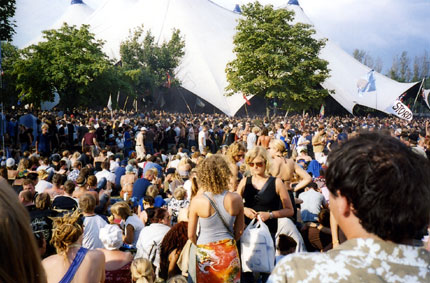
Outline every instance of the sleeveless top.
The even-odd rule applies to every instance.
[[[226,239],[232,239],[231,235],[230,235],[216,211],[212,215],[206,218],[199,217],[200,233],[199,238],[198,236],[197,244],[206,244]],[[221,194],[217,194],[207,193],[208,196],[212,198],[221,214],[228,225],[233,232],[233,225],[235,221],[236,217],[229,214],[224,207],[224,200],[225,196],[228,191],[225,191]]]
[[[281,206],[280,198],[276,191],[276,177],[269,177],[262,189],[266,186],[263,192],[255,188],[252,183],[252,177],[247,177],[245,188],[243,194],[244,203],[244,207],[253,208],[256,212],[265,211],[270,211],[279,210]],[[269,229],[272,234],[275,234],[277,230],[277,219],[269,219],[265,221],[265,223]],[[252,220],[246,217],[245,218],[245,223],[248,224]]]

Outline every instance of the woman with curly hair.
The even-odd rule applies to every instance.
[[[193,243],[197,245],[196,258],[196,272],[197,282],[240,282],[240,263],[235,240],[239,239],[243,231],[244,225],[244,215],[242,198],[236,193],[229,192],[229,184],[232,173],[230,169],[229,164],[222,155],[212,155],[201,162],[197,168],[197,183],[200,189],[203,193],[195,196],[192,200],[190,206],[188,229],[188,237]],[[200,226],[200,234],[197,240],[196,234],[197,222]]]
[[[77,211],[72,214],[59,218],[55,218],[53,225],[54,227],[51,242],[57,250],[57,254],[44,259],[42,263],[46,273],[48,282],[92,282],[104,282],[105,278],[105,256],[101,251],[95,250],[88,250],[82,247],[83,233],[83,221],[81,215]]]
[[[230,164],[229,163],[230,170],[232,174],[231,178],[230,191],[235,191],[237,187],[238,183],[242,177],[240,173],[239,172],[239,168],[243,159],[245,155],[246,149],[243,143],[239,141],[236,141],[229,146],[227,150],[226,157]]]

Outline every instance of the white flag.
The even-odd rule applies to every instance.
[[[107,106],[107,107],[111,112],[112,110],[112,105],[111,96],[110,94],[109,100]]]
[[[428,97],[430,93],[430,89],[426,90],[427,89],[422,89],[422,95],[425,102],[429,109],[430,109],[430,106],[428,101]]]
[[[398,99],[397,98],[387,109],[386,107],[386,112],[390,113],[402,119],[404,119],[408,121],[412,121],[413,115],[412,111]]]
[[[358,93],[361,98],[364,94],[374,92],[376,91],[376,81],[374,77],[374,70],[371,70],[366,76],[358,80],[357,84],[358,92]]]

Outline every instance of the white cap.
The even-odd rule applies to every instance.
[[[143,131],[147,131],[147,128],[145,127],[141,127],[141,129],[139,130]]]
[[[114,250],[118,249],[122,246],[123,242],[122,237],[122,230],[116,225],[109,224],[100,229],[99,233],[99,237],[105,248],[105,249],[110,250]]]
[[[6,167],[13,167],[15,164],[15,160],[12,158],[8,158],[6,161]]]

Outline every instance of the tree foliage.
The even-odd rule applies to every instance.
[[[94,35],[89,30],[89,26],[83,25],[79,28],[65,24],[60,29],[44,31],[44,41],[38,43],[22,50],[20,58],[15,62],[13,71],[17,79],[16,83],[21,99],[38,105],[41,101],[53,99],[53,91],[58,91],[63,106],[70,107],[79,105],[84,106],[92,105],[96,102],[106,101],[110,91],[114,91],[118,84],[116,80],[116,71],[113,65],[102,51],[103,42],[95,39]]]
[[[17,93],[15,89],[16,87],[15,83],[16,81],[16,77],[13,73],[13,64],[19,57],[19,52],[18,48],[13,45],[9,42],[1,42],[2,68],[3,73],[1,77],[1,82],[2,102],[5,102],[6,104],[15,103],[17,100]]]
[[[131,32],[127,40],[121,43],[120,48],[121,64],[125,75],[137,95],[151,92],[155,89],[165,86],[169,74],[173,83],[178,82],[174,78],[174,71],[179,65],[180,61],[184,54],[185,41],[182,38],[179,30],[173,30],[170,40],[159,45],[150,31],[144,32],[144,27],[140,26]]]
[[[327,90],[321,88],[320,84],[329,76],[328,62],[317,57],[324,46],[326,40],[318,40],[313,37],[315,32],[310,25],[300,23],[292,24],[295,12],[284,9],[274,9],[272,5],[263,6],[257,2],[242,6],[242,12],[243,18],[239,19],[234,40],[236,59],[228,63],[226,70],[228,83],[227,89],[227,96],[240,92],[247,95],[258,95],[269,99],[275,98],[282,103],[280,107],[299,110],[319,107],[328,94]]]
[[[15,28],[16,26],[15,21],[11,20],[15,14],[16,6],[16,0],[0,0],[0,40],[4,40],[11,41],[12,37],[15,33],[14,27]]]

